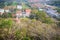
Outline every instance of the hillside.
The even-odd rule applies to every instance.
[[[55,7],[59,5],[60,5],[60,1],[52,0],[54,1],[50,0],[0,0],[0,40],[60,40],[60,8],[59,7]],[[50,5],[47,5],[48,4]]]
[[[0,20],[0,32],[2,32],[0,33],[0,40],[5,40],[6,39],[6,40],[55,40],[55,39],[57,40],[56,38],[57,38],[57,35],[59,35],[59,34],[57,34],[58,31],[55,29],[56,27],[55,24],[52,25],[52,24],[46,24],[41,22],[41,21],[38,21],[34,19],[32,20],[25,18],[24,19],[20,19],[20,23],[18,24],[13,21],[13,20],[10,19],[6,19],[4,20],[4,19],[2,19]],[[59,40],[59,37],[58,37],[58,40]],[[56,37],[55,36],[56,36]]]
[[[59,24],[60,24],[60,22],[59,23],[56,23],[54,20],[50,18],[49,16],[47,16],[45,12],[42,11],[39,11],[35,9],[32,10],[32,13],[31,16],[29,18],[20,18],[17,21],[16,18],[14,19],[14,18],[0,18],[0,40],[60,40],[60,25]],[[35,14],[33,15],[33,14]],[[35,16],[34,16],[35,15]]]

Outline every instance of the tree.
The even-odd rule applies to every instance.
[[[10,20],[5,19],[1,19],[3,20],[0,20],[0,28],[10,28],[11,27],[13,22],[11,21],[13,20],[8,19]]]
[[[0,16],[3,18],[12,18],[12,13],[3,13],[4,14]]]
[[[18,3],[14,1],[12,4],[12,6],[16,6],[17,4]]]
[[[47,17],[47,14],[43,11],[38,11],[37,9],[33,9],[35,10],[32,10],[32,15],[31,13],[30,18],[34,19],[39,20],[44,23],[52,23],[53,22],[50,17]]]
[[[60,13],[60,8],[56,8],[57,12]]]
[[[0,8],[4,8],[5,4],[4,6],[4,2],[0,2]]]

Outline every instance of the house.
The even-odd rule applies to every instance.
[[[16,17],[18,17],[18,18],[22,16],[22,11],[21,10],[17,10],[16,13]]]
[[[14,12],[14,9],[16,9],[16,6],[5,6],[4,8],[5,12]]]
[[[4,12],[4,9],[0,9],[0,14],[1,16]]]
[[[44,9],[39,7],[38,9],[39,11],[43,11]]]
[[[22,9],[22,6],[21,5],[17,5],[17,9]]]
[[[26,9],[25,12],[26,12],[26,16],[29,17],[31,13],[31,9]]]
[[[9,12],[11,13],[15,13],[16,9],[16,6],[8,6]]]
[[[25,10],[22,10],[22,15],[25,19],[26,16],[26,14]]]
[[[3,8],[5,9],[4,10],[6,13],[10,12],[9,7],[7,6]]]
[[[31,13],[31,9],[26,9],[24,10],[17,10],[16,13],[16,17],[29,17]]]
[[[54,9],[57,7],[49,5],[45,5],[45,8],[49,8]]]

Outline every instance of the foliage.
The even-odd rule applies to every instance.
[[[12,26],[12,21],[11,20],[3,19],[1,20],[0,21],[0,28],[8,28]]]
[[[46,17],[49,16],[43,11],[38,11],[37,9],[33,9],[35,10],[32,10],[32,14],[30,16],[31,19],[34,19],[42,21],[44,23],[52,23],[53,21],[50,17]]]
[[[58,0],[54,1],[48,2],[49,5],[51,5],[55,6],[60,7],[60,0]]]
[[[23,3],[22,5],[22,9],[25,9],[30,8],[25,4]]]
[[[12,18],[12,13],[3,13],[1,16],[1,18]]]
[[[32,19],[32,20],[27,18],[22,18],[20,19],[20,23],[19,24],[17,22],[15,22],[14,21],[8,18],[8,19],[0,19],[0,31],[1,33],[0,33],[0,39],[2,39],[2,40],[53,40],[53,39],[56,39],[56,40],[58,39],[58,40],[60,40],[60,39],[59,39],[60,37],[58,37],[56,36],[57,35],[58,31],[56,31],[57,28],[56,28],[56,25],[54,24],[51,25],[51,24],[45,24],[45,23],[43,23],[40,20]],[[55,28],[56,28],[56,29]],[[59,35],[59,34],[58,34]],[[55,36],[56,36],[56,37]]]
[[[12,6],[16,6],[17,4],[17,2],[15,0],[13,3],[12,1]]]
[[[60,8],[56,8],[57,12],[60,13]]]
[[[14,22],[13,20],[9,19],[0,19],[0,33],[1,31],[0,35],[0,39],[2,40],[52,40],[54,38],[51,37],[54,37],[55,37],[56,33],[55,25],[47,24],[41,22],[41,21],[34,19],[31,20],[27,18],[22,18],[21,17],[20,22],[19,24]],[[52,38],[52,39],[49,39],[51,38]],[[12,24],[12,22],[13,22],[13,23]],[[3,29],[2,30],[2,28],[3,28]]]
[[[0,2],[0,8],[4,8],[5,4],[4,6],[4,2]]]

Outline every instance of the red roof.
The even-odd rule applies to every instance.
[[[31,9],[26,9],[26,12],[31,12]]]

